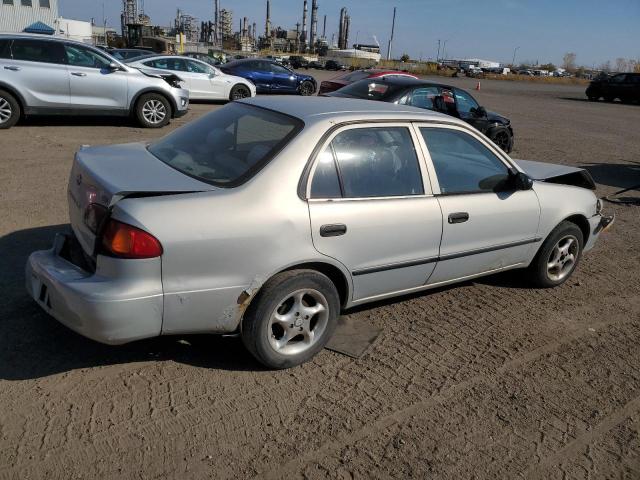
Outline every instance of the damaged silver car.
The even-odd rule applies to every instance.
[[[551,287],[564,283],[614,218],[602,215],[602,205],[593,192],[594,182],[585,170],[543,163],[513,161],[477,130],[452,117],[404,106],[348,99],[282,97],[249,99],[224,106],[154,142],[84,148],[76,154],[68,186],[71,233],[57,237],[51,250],[34,252],[27,261],[26,288],[42,308],[71,329],[100,342],[118,344],[160,335],[197,333],[240,334],[248,350],[268,368],[286,368],[305,362],[321,350],[333,333],[340,312],[350,307],[511,269],[522,269],[534,286]]]

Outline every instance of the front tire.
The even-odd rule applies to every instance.
[[[539,288],[551,288],[561,285],[569,279],[578,265],[582,255],[584,240],[582,232],[576,224],[568,221],[562,221],[549,235],[541,247],[528,270],[531,282]]]
[[[314,84],[310,81],[307,80],[302,82],[299,88],[299,91],[300,95],[305,96],[309,96],[314,94],[315,92],[315,88]]]
[[[136,103],[136,116],[141,126],[145,128],[160,128],[168,124],[172,115],[172,110],[169,101],[162,95],[154,93],[142,95]]]
[[[0,90],[0,129],[9,129],[17,123],[21,115],[21,110],[20,105],[13,95],[3,90]]]
[[[335,330],[340,310],[340,300],[336,287],[328,277],[313,270],[293,270],[278,274],[266,282],[248,308],[242,320],[242,339],[245,346],[256,359],[268,368],[281,369],[297,366],[309,360],[323,349]]]
[[[251,90],[245,85],[239,84],[234,86],[231,91],[229,99],[230,101],[239,100],[245,98],[251,97]]]

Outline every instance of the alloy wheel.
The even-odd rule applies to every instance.
[[[495,135],[494,141],[503,151],[507,151],[508,146],[509,144],[509,140],[508,135],[504,132],[500,132]]]
[[[566,278],[572,271],[578,258],[579,250],[579,243],[576,237],[572,235],[568,235],[561,238],[556,244],[552,250],[547,261],[547,274],[550,280],[555,281],[560,281]]]
[[[166,115],[166,109],[164,104],[160,101],[155,99],[151,99],[144,103],[142,110],[142,113],[145,119],[151,124],[159,124],[165,119]]]
[[[244,98],[248,98],[250,96],[250,92],[245,88],[239,88],[234,91],[234,92],[232,96],[233,100],[239,100]]]
[[[305,96],[309,96],[312,95],[313,91],[313,87],[310,83],[306,82],[301,85],[300,90],[301,95]]]
[[[281,300],[270,316],[268,333],[271,346],[277,352],[283,355],[297,355],[311,348],[321,337],[327,326],[329,318],[329,307],[327,299],[319,291],[312,289],[302,289],[291,293]]]
[[[0,97],[0,124],[7,122],[12,116],[13,112],[10,103],[4,98]]]

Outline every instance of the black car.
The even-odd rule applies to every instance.
[[[348,69],[345,65],[341,64],[334,60],[327,60],[325,64],[325,68],[326,70],[337,71],[343,71]]]
[[[333,92],[326,94],[326,96],[346,97],[367,99],[412,106],[440,112],[460,118],[470,124],[483,133],[504,151],[508,153],[512,150],[514,141],[510,120],[496,113],[489,112],[483,107],[466,91],[456,87],[421,80],[408,77],[395,77],[391,76],[372,79],[366,79],[355,82]]]
[[[323,69],[325,68],[323,64],[321,62],[317,61],[312,61],[308,63],[308,68],[319,69]]]
[[[290,56],[288,60],[289,64],[292,68],[297,69],[303,68],[308,69],[309,67],[309,61],[303,57],[302,56],[294,55],[295,56]]]
[[[603,97],[605,101],[611,102],[616,99],[620,99],[624,103],[629,103],[633,101],[640,101],[640,73],[621,73],[610,76],[604,75],[593,80],[587,88],[585,93],[590,101],[596,101]]]

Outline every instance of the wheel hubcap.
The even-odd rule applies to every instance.
[[[143,106],[142,112],[144,117],[148,122],[152,124],[156,124],[160,123],[165,119],[166,115],[166,109],[163,103],[158,100],[148,100]]]
[[[301,289],[289,294],[283,298],[271,315],[268,330],[270,344],[275,351],[284,355],[296,355],[309,349],[318,342],[325,330],[329,319],[329,309],[327,300],[319,291],[311,289]]]
[[[246,98],[249,96],[249,92],[245,89],[244,88],[240,88],[234,92],[233,98],[234,100]]]
[[[304,84],[301,89],[302,96],[303,95],[310,95],[311,93],[311,86],[307,84]]]
[[[500,148],[504,150],[507,148],[508,144],[508,138],[506,134],[504,133],[499,133],[495,138],[495,142]]]
[[[579,247],[578,240],[573,235],[568,235],[559,240],[552,250],[547,262],[547,274],[550,280],[555,281],[559,281],[564,279],[572,272],[577,260]]]
[[[3,98],[0,98],[0,124],[4,123],[10,119],[12,115],[12,110],[11,106],[7,100]]]

